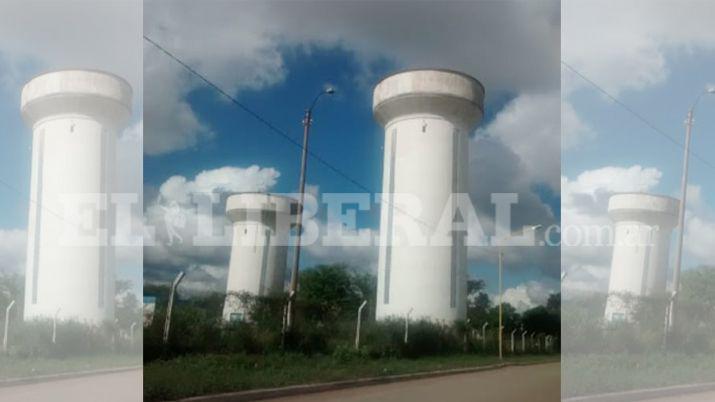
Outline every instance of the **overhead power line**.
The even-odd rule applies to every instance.
[[[208,86],[263,124],[273,132],[300,149],[302,149],[302,144],[297,140],[262,116],[262,115],[238,100],[212,81],[165,48],[144,34],[143,36],[145,40],[203,82]],[[350,176],[314,152],[309,150],[308,155],[338,175],[362,190],[369,193],[375,193],[375,192]],[[433,226],[421,219],[410,214],[394,204],[392,207],[429,228]],[[381,198],[380,203],[389,203]]]
[[[628,112],[656,133],[660,135],[673,144],[677,146],[683,150],[685,145],[652,123],[646,118],[628,105],[610,93],[601,86],[589,78],[562,59],[561,64],[595,89]],[[715,165],[699,155],[691,149],[688,153],[708,167],[715,170]]]
[[[263,124],[272,131],[285,139],[300,149],[302,149],[302,144],[283,130],[273,124],[257,112],[238,100],[202,74],[180,59],[171,52],[145,35],[144,39],[202,81],[208,86],[216,91],[231,102]],[[368,187],[362,184],[345,173],[314,152],[309,150],[308,154],[320,163],[365,192],[372,192]]]

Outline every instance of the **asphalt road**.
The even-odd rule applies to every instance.
[[[711,392],[700,393],[684,394],[676,396],[667,397],[652,399],[647,400],[642,402],[696,402],[711,401],[715,401],[715,392],[711,391]]]
[[[550,363],[537,365],[509,367],[502,369],[419,380],[372,386],[269,400],[271,402],[481,402],[556,402],[560,401],[560,363]]]
[[[5,402],[104,402],[142,402],[142,374],[141,369],[116,373],[81,377],[78,378],[6,387],[0,387],[0,401]]]

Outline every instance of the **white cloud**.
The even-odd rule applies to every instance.
[[[264,192],[275,185],[280,174],[275,168],[262,168],[256,165],[245,168],[233,167],[229,166],[203,171],[197,174],[192,181],[183,176],[173,176],[166,180],[159,188],[159,194],[162,202],[166,203],[175,202],[182,204],[190,204],[192,195],[211,193],[256,192]]]
[[[580,73],[616,97],[625,91],[640,91],[664,83],[669,75],[669,60],[675,59],[674,54],[690,53],[704,49],[715,50],[715,37],[712,33],[712,17],[715,13],[715,3],[706,1],[686,0],[677,3],[664,1],[656,2],[645,0],[624,1],[562,0],[562,59]],[[564,118],[564,143],[566,147],[573,146],[593,135],[573,135],[579,132],[589,134],[588,130],[584,131],[579,126],[578,110],[571,110],[568,101],[572,93],[581,89],[595,90],[591,85],[566,67],[562,67],[562,90],[565,97]]]
[[[570,102],[567,101],[563,96],[561,104],[561,142],[563,150],[568,150],[586,141],[594,139],[597,134],[592,127],[587,124],[578,114]]]
[[[555,192],[559,190],[560,164],[560,148],[561,144],[560,125],[561,99],[558,91],[547,93],[521,94],[502,109],[488,126],[477,130],[477,135],[487,135],[497,137],[519,156],[529,177],[529,181],[547,183]]]
[[[477,200],[477,209],[490,216],[494,209],[488,199],[489,192],[519,192],[521,201],[513,224],[554,223],[555,215],[534,190],[532,179],[549,185],[558,194],[560,144],[559,125],[560,101],[558,95],[560,22],[558,2],[453,2],[448,5],[438,2],[394,2],[368,3],[356,1],[318,2],[229,2],[202,4],[179,2],[148,1],[146,5],[145,33],[232,94],[248,89],[262,89],[283,82],[289,74],[284,56],[293,51],[310,53],[318,49],[338,48],[354,55],[359,71],[353,79],[366,93],[378,78],[374,66],[394,65],[398,68],[431,66],[456,69],[472,74],[484,83],[489,93],[503,91],[518,95],[498,122],[490,127],[496,140],[478,138],[469,143],[473,153],[469,171],[483,172],[471,187],[471,191],[487,195],[487,199]],[[147,116],[169,116],[154,129],[147,117],[146,153],[154,155],[193,147],[211,138],[211,127],[186,105],[187,96],[200,87],[200,83],[184,73],[154,47],[146,44],[147,90],[156,94],[156,99],[147,99]],[[307,251],[321,261],[343,258],[374,264],[373,252],[367,247],[354,248],[326,247]],[[538,144],[539,152],[530,151],[523,142]],[[185,116],[188,124],[177,124],[177,115]],[[177,83],[175,87],[166,88],[162,81]],[[558,262],[548,269],[552,273],[558,271]],[[552,257],[558,258],[558,250],[551,250]]]
[[[338,47],[353,53],[362,71],[355,80],[358,85],[376,81],[374,65],[389,61],[401,68],[432,65],[439,59],[439,67],[457,69],[477,76],[488,88],[514,92],[555,90],[559,84],[558,65],[560,26],[558,1],[526,2],[453,2],[448,5],[435,2],[394,2],[368,3],[357,1],[316,2],[312,1],[278,2],[216,2],[212,3],[148,1],[145,6],[145,33],[232,94],[246,88],[259,89],[282,82],[289,73],[285,65],[284,52],[290,48],[310,53],[315,47],[326,48]],[[199,86],[199,82],[183,73],[179,67],[148,43],[145,47],[147,83],[147,116],[162,117],[163,123],[147,118],[147,154],[159,154],[192,147],[203,139],[210,137],[210,127],[199,119],[186,102],[186,96]]]
[[[116,256],[119,269],[123,266],[141,267],[143,262],[141,242],[143,222],[143,156],[142,151],[143,133],[143,122],[140,120],[123,131],[117,140],[116,153],[116,164],[118,172],[113,192],[117,194],[127,194],[136,198],[136,203],[131,206],[130,224],[125,226],[124,222],[116,222],[116,242],[122,246],[116,247]],[[118,220],[126,218],[117,215]]]
[[[191,265],[184,269],[186,275],[182,282],[181,289],[183,293],[202,293],[225,292],[225,286],[227,279],[228,271],[227,266],[218,266],[199,264]]]
[[[27,234],[25,230],[11,229],[0,229],[0,274],[24,274],[25,268],[26,248]]]
[[[715,250],[713,247],[713,240],[715,237],[715,220],[703,218],[697,216],[693,216],[686,220],[686,228],[684,240],[684,245],[685,251],[703,264],[712,265],[715,260]]]
[[[230,223],[225,214],[225,200],[229,194],[244,192],[268,192],[276,183],[281,174],[275,168],[263,168],[255,165],[244,168],[228,166],[215,169],[202,171],[192,178],[177,175],[169,178],[162,183],[155,198],[147,207],[145,211],[146,224],[155,229],[155,237],[152,245],[145,248],[146,277],[148,282],[167,282],[179,269],[188,273],[183,287],[193,292],[223,290],[227,273],[231,240]],[[212,245],[194,245],[194,237],[198,235],[199,220],[211,220],[211,232],[217,243]],[[206,194],[216,195],[212,208],[203,208],[196,206]],[[175,230],[177,235],[170,245],[169,226]],[[318,192],[318,186],[308,186],[307,192]],[[318,252],[318,256],[330,258],[330,254]],[[314,251],[316,247],[308,247],[309,252]],[[209,199],[203,198],[203,203]]]
[[[134,116],[140,116],[142,109],[142,13],[143,9],[141,0],[109,1],[74,0],[60,1],[6,0],[2,2],[0,16],[0,90],[6,91],[10,97],[17,100],[13,107],[18,108],[20,91],[23,85],[35,75],[52,70],[71,68],[97,69],[112,72],[126,79],[133,88]],[[135,123],[119,136],[117,143],[117,159],[116,192],[139,194],[139,203],[133,210],[134,229],[138,231],[141,226],[142,156],[141,117],[134,117]],[[141,249],[137,247],[118,247],[117,254],[119,265],[141,266]],[[126,237],[129,233],[120,233],[119,237]],[[31,158],[28,151],[26,157]]]
[[[28,79],[28,67],[38,73],[49,69],[76,68],[93,68],[107,70],[126,78],[134,88],[136,105],[141,105],[142,69],[141,35],[142,13],[142,2],[138,0],[100,2],[87,0],[59,1],[10,0],[3,1],[0,16],[0,53],[9,64],[0,64],[0,81],[16,90]],[[7,70],[6,65],[15,66]]]
[[[530,281],[511,288],[505,289],[503,293],[503,302],[508,303],[514,307],[515,307],[518,312],[522,312],[531,308],[541,305],[545,305],[550,294],[555,293],[552,289],[549,289],[543,282]]]
[[[657,168],[644,168],[639,165],[635,165],[628,168],[610,166],[597,169],[584,171],[573,181],[569,181],[567,177],[562,177],[562,190],[566,206],[575,200],[572,198],[579,195],[587,195],[592,198],[596,198],[602,193],[633,192],[645,192],[653,188],[659,183],[662,174]]]
[[[677,5],[671,2],[654,2],[645,0],[627,1],[590,1],[562,1],[563,34],[562,39],[562,57],[572,66],[610,92],[616,94],[625,90],[640,90],[663,82],[668,75],[667,54],[673,51],[691,52],[700,49],[715,49],[715,37],[712,33],[712,17],[715,13],[715,3],[695,0],[681,1]],[[567,89],[585,85],[566,71]]]
[[[688,185],[687,196],[687,206],[685,220],[685,233],[683,243],[685,256],[693,259],[694,265],[712,265],[715,260],[715,248],[713,248],[713,238],[715,238],[715,213],[708,203],[703,194],[701,185]],[[687,269],[690,266],[683,266]]]
[[[144,113],[144,118],[147,123],[144,152],[149,155],[161,154],[193,147],[203,140],[209,139],[214,135],[207,124],[200,121],[186,100],[185,97],[194,84],[190,77],[182,71],[180,67],[163,55],[149,53],[145,59],[145,73],[147,78],[145,90],[146,98]]]
[[[584,233],[587,228],[611,227],[612,223],[607,213],[608,198],[615,193],[624,192],[651,192],[659,182],[662,174],[659,170],[636,165],[627,168],[609,166],[597,169],[584,171],[573,180],[566,177],[561,178],[562,200],[561,212],[562,232],[561,261],[562,269],[568,275],[563,284],[564,294],[573,291],[607,291],[608,275],[610,268],[611,248],[605,245],[583,244],[575,244],[579,241],[577,233]]]
[[[226,233],[225,228],[230,224],[225,215],[225,199],[230,193],[243,192],[265,192],[275,185],[280,173],[272,168],[262,168],[256,165],[245,168],[233,167],[229,166],[200,172],[192,179],[181,176],[172,176],[161,185],[158,193],[145,209],[144,218],[147,226],[154,230],[154,238],[146,241],[147,246],[144,250],[144,261],[147,271],[155,270],[148,275],[173,275],[171,269],[217,265],[227,267],[230,241],[230,232]],[[199,220],[210,220],[212,226],[210,235],[227,238],[218,245],[195,245],[193,240],[198,234]],[[197,202],[208,202],[210,196],[216,196],[210,208],[197,208]],[[169,229],[174,229],[177,236],[170,236]],[[169,268],[166,273],[155,271]]]
[[[563,285],[566,296],[570,292],[598,291],[603,292],[607,291],[612,249],[608,246],[582,245],[570,245],[568,237],[565,233],[566,228],[609,227],[613,224],[607,213],[608,198],[617,192],[651,192],[659,183],[662,173],[654,168],[645,168],[636,165],[629,168],[615,167],[607,167],[583,172],[574,180],[562,177],[562,233],[564,237],[561,250],[562,260],[562,269],[568,273]],[[684,270],[702,264],[711,264],[715,256],[711,240],[715,234],[715,220],[712,212],[702,194],[701,187],[697,185],[690,185],[688,189],[688,207],[686,211],[686,229],[684,241]],[[674,258],[674,248],[670,256]]]
[[[227,273],[232,232],[225,230],[231,224],[225,216],[225,200],[228,194],[243,192],[267,192],[275,185],[281,173],[272,168],[262,168],[254,165],[247,168],[225,167],[203,171],[192,178],[181,176],[172,176],[161,185],[155,199],[145,209],[145,223],[155,229],[155,241],[144,249],[147,282],[169,282],[179,269],[188,273],[182,287],[194,292],[223,291]],[[373,272],[376,270],[377,248],[372,246],[358,247],[347,244],[321,245],[325,235],[334,241],[339,240],[335,231],[329,231],[327,224],[320,219],[314,218],[321,241],[305,245],[305,251],[315,263],[346,263],[357,268]],[[199,219],[210,219],[212,223],[212,232],[219,244],[207,246],[193,244]],[[216,194],[215,202],[210,210],[196,208],[197,195]],[[166,223],[168,219],[180,238],[174,238],[174,243],[170,245]],[[319,196],[319,188],[315,185],[307,185],[306,192],[315,197]],[[372,229],[360,229],[360,233],[372,234]],[[357,234],[358,232],[342,229],[349,233]]]

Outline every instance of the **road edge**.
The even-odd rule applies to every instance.
[[[191,397],[177,400],[176,402],[244,402],[262,400],[273,398],[294,396],[368,386],[423,379],[493,370],[514,366],[524,366],[559,363],[561,359],[555,359],[538,362],[510,362],[481,366],[424,372],[378,377],[374,377],[325,383],[305,384],[275,388],[259,389],[198,396]]]
[[[0,388],[39,383],[78,378],[129,371],[140,370],[144,367],[140,365],[141,366],[127,366],[112,368],[94,370],[80,371],[62,373],[27,377],[23,377],[11,379],[0,379]]]
[[[646,389],[607,393],[565,398],[562,402],[626,402],[665,397],[689,394],[715,390],[715,382],[690,384]]]

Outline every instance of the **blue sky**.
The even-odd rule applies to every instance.
[[[0,273],[24,273],[26,233],[28,214],[32,139],[31,130],[23,121],[20,114],[20,95],[23,85],[38,74],[59,69],[82,68],[105,70],[120,75],[130,82],[134,90],[134,110],[126,132],[121,133],[117,156],[120,167],[116,191],[141,195],[141,148],[142,72],[140,39],[141,9],[139,2],[126,1],[101,4],[85,1],[43,3],[41,7],[33,7],[22,1],[3,3],[3,11],[0,15],[0,180],[7,185],[0,186]],[[132,280],[136,294],[140,291],[142,279],[141,250],[135,247],[118,250],[117,278]],[[135,208],[133,219],[140,222],[140,208]]]
[[[513,226],[554,223],[560,209],[558,182],[558,36],[552,35],[558,28],[556,2],[533,5],[530,14],[511,3],[454,3],[452,8],[444,8],[435,3],[411,3],[403,8],[391,3],[380,4],[382,17],[367,21],[359,17],[377,11],[357,2],[349,2],[343,7],[315,3],[303,9],[249,3],[233,4],[215,3],[199,10],[184,2],[172,7],[163,2],[150,2],[145,10],[145,34],[215,82],[239,100],[299,142],[302,134],[301,120],[304,108],[327,83],[338,88],[335,97],[322,99],[316,110],[310,145],[311,150],[356,181],[378,193],[382,186],[383,131],[371,116],[372,87],[383,76],[404,68],[441,67],[466,71],[481,80],[487,88],[486,114],[470,140],[474,162],[470,169],[479,192],[478,213],[493,218],[493,209],[488,203],[489,192],[518,192],[523,199]],[[145,43],[146,123],[144,168],[145,210],[149,223],[160,210],[155,208],[172,196],[162,192],[163,201],[156,198],[160,187],[172,176],[183,176],[182,193],[197,185],[197,174],[227,167],[244,169],[253,164],[281,172],[270,192],[293,192],[298,186],[299,149],[183,71],[165,55]],[[145,280],[165,282],[178,268],[195,267],[187,279],[197,289],[219,290],[228,259],[196,250],[155,248],[145,250]],[[558,290],[558,252],[516,250],[507,259],[506,287],[532,286],[528,289],[540,303],[550,291]],[[309,159],[308,182],[324,193],[364,191],[315,160]],[[375,257],[357,249],[304,254],[303,267],[322,262],[347,262],[360,269],[375,266]],[[486,280],[491,294],[496,292],[495,250],[479,250],[471,257],[470,274]],[[439,30],[424,26],[412,41],[403,36],[409,24],[394,24],[395,15],[416,20],[430,16],[430,25],[452,20],[449,29]],[[358,213],[358,228],[379,229],[379,205],[373,205],[369,212]],[[320,5],[322,30],[315,30],[316,17],[308,10]],[[516,57],[531,59],[531,69],[521,63],[503,64]],[[482,37],[483,23],[495,29],[490,37]],[[534,126],[547,141],[543,141],[526,130]],[[521,25],[524,32],[509,31],[509,24]],[[542,145],[539,157],[529,158],[535,147]],[[523,142],[536,143],[528,151],[520,148]],[[468,32],[473,39],[454,41]],[[549,101],[542,109],[539,96]],[[249,182],[240,171],[234,173]],[[206,44],[199,38],[212,38]],[[519,166],[508,166],[507,159]]]
[[[562,59],[679,143],[684,144],[684,122],[688,109],[700,92],[715,83],[715,39],[710,34],[713,5],[693,2],[674,16],[671,4],[657,3],[644,8],[628,2],[606,11],[589,2],[578,6],[564,7]],[[562,151],[562,173],[570,184],[564,191],[563,225],[609,221],[605,215],[606,195],[621,191],[644,191],[679,198],[683,149],[662,136],[623,107],[607,98],[567,68],[563,68],[565,105],[573,107],[572,123],[564,126],[562,135],[575,143]],[[712,180],[714,168],[691,156],[683,268],[688,269],[712,263],[714,255],[710,246],[715,228],[715,187]],[[585,290],[606,290],[611,250],[565,249],[562,261],[565,270],[573,274],[564,287]],[[702,97],[695,114],[692,150],[715,167],[715,120],[711,111],[715,108],[715,96]],[[593,205],[580,205],[569,196],[591,193]],[[594,21],[604,21],[605,13],[612,16],[604,25]],[[671,268],[674,260],[674,246],[671,250]],[[609,34],[593,35],[596,30]]]
[[[622,166],[637,164],[661,168],[663,175],[662,180],[655,190],[667,195],[679,191],[683,150],[650,128],[624,108],[592,90],[583,90],[571,96],[571,102],[581,114],[583,121],[592,127],[599,135],[591,141],[586,141],[575,150],[562,153],[563,173],[570,176],[582,171],[599,167],[606,163]],[[715,64],[715,53],[711,51],[695,54],[673,51],[666,54],[669,73],[667,80],[648,89],[622,93],[618,98],[663,131],[682,144],[684,143],[684,122],[687,111],[696,96],[710,83],[715,83],[715,75],[711,67]],[[696,111],[696,124],[693,130],[693,151],[715,165],[715,157],[707,150],[715,148],[715,120],[711,116],[715,100],[710,96],[702,99]],[[693,156],[690,173],[690,183],[704,185],[703,190],[715,199],[715,187],[708,185],[714,170]],[[564,74],[573,74],[566,70]]]
[[[27,224],[27,210],[28,206],[30,166],[29,159],[31,144],[30,130],[23,123],[19,114],[19,93],[12,97],[9,93],[0,99],[0,120],[2,124],[3,140],[4,146],[0,148],[0,157],[7,168],[3,169],[2,181],[12,188],[3,185],[2,190],[3,195],[0,199],[0,207],[4,212],[0,217],[0,227],[7,229],[24,229]]]
[[[360,72],[352,54],[342,49],[313,49],[309,54],[299,51],[289,51],[284,63],[288,73],[283,83],[265,89],[240,92],[237,99],[283,130],[299,143],[302,139],[302,117],[304,108],[325,85],[332,85],[338,89],[335,96],[323,98],[315,110],[314,123],[310,144],[310,150],[354,180],[375,192],[381,192],[384,133],[382,127],[373,120],[371,106],[372,87],[356,84],[355,78]],[[200,118],[208,123],[216,136],[191,148],[164,155],[144,157],[144,184],[157,189],[170,175],[192,177],[202,171],[228,166],[272,166],[282,173],[271,192],[287,193],[296,191],[299,173],[300,149],[209,88],[201,88],[193,92],[187,99]],[[311,157],[308,167],[308,184],[319,186],[321,193],[362,193],[364,190]],[[496,115],[514,96],[497,90],[487,96],[482,125],[488,125]],[[491,291],[495,291],[495,270],[491,263],[472,262],[470,272],[473,276],[487,279]],[[358,213],[357,226],[378,229],[380,205],[373,204],[370,211]],[[540,276],[522,270],[505,278],[505,286],[512,286]],[[545,203],[558,212],[561,200],[545,189],[540,192]],[[384,62],[384,66],[373,72],[378,78],[400,69],[397,65]],[[319,262],[308,254],[302,266],[309,266]],[[326,208],[321,208],[318,215],[324,217]]]

